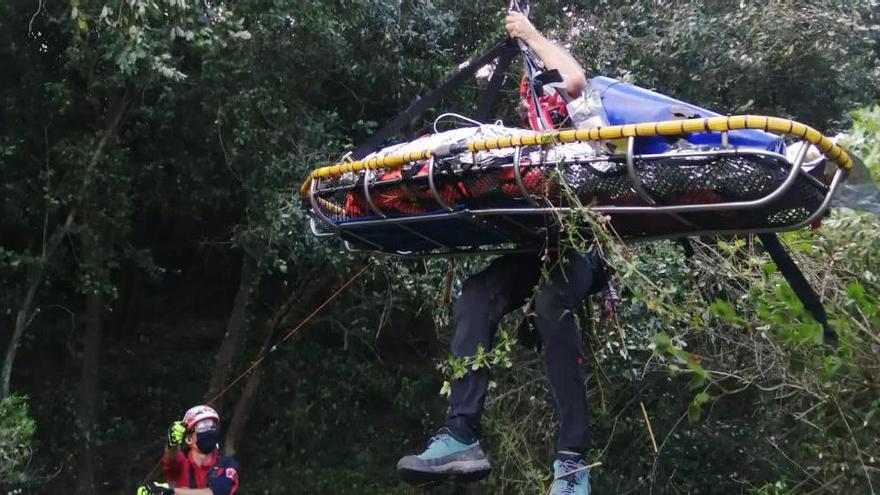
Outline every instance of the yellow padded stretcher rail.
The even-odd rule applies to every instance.
[[[676,120],[601,127],[586,129],[571,129],[558,131],[538,132],[516,136],[475,140],[467,144],[467,151],[473,152],[523,146],[546,145],[557,143],[583,142],[618,139],[631,137],[672,136],[703,132],[721,132],[748,129],[755,129],[792,136],[806,141],[814,145],[829,159],[845,170],[850,170],[853,161],[844,150],[830,139],[811,127],[791,120],[766,116],[746,115],[737,116]],[[430,158],[433,150],[425,150],[399,155],[392,155],[318,168],[312,171],[301,186],[301,195],[307,196],[312,180],[337,178],[348,172],[357,172],[367,169],[395,169],[409,163]]]

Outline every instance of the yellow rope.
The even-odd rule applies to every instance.
[[[791,120],[765,116],[746,115],[738,116],[678,120],[600,127],[588,129],[570,129],[558,131],[537,132],[513,136],[478,140],[468,143],[467,151],[474,152],[522,146],[545,145],[557,143],[583,142],[618,139],[630,137],[665,136],[682,135],[701,132],[719,132],[749,129],[756,129],[793,136],[815,145],[828,158],[847,171],[852,167],[852,160],[843,148],[813,128]],[[427,149],[400,155],[392,155],[322,167],[312,171],[300,187],[301,195],[307,196],[311,180],[337,178],[347,172],[357,172],[367,169],[374,170],[379,168],[392,170],[409,163],[430,158],[432,150]]]

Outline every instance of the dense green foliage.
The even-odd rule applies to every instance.
[[[309,168],[338,157],[473,55],[500,39],[504,2],[248,0],[234,2],[171,0],[37,2],[5,0],[0,5],[0,306],[0,344],[5,351],[0,389],[0,485],[30,493],[126,493],[153,468],[167,423],[217,390],[302,319],[366,260],[311,237],[294,189]],[[702,240],[689,261],[672,242],[623,247],[609,238],[602,247],[617,269],[624,297],[615,320],[601,320],[586,307],[581,319],[593,351],[589,387],[594,416],[594,487],[597,493],[871,493],[880,489],[878,394],[880,226],[876,218],[841,210],[827,218],[823,229],[784,236],[813,284],[820,290],[843,340],[839,351],[819,346],[817,328],[753,239]],[[271,352],[258,379],[234,388],[217,404],[225,418],[241,418],[245,427],[233,442],[242,466],[243,493],[410,493],[392,473],[397,456],[418,450],[444,415],[443,381],[466,364],[446,360],[450,310],[445,294],[486,260],[407,262],[377,259],[360,279],[298,336]],[[623,78],[720,111],[789,116],[830,132],[848,131],[850,144],[877,175],[880,169],[880,48],[880,9],[874,1],[581,1],[533,2],[535,24],[557,39],[567,41],[589,72]],[[538,493],[546,486],[555,427],[539,355],[515,345],[513,314],[495,351],[474,361],[495,371],[486,420],[487,442],[497,473],[473,493]],[[485,81],[473,80],[443,107],[470,113]],[[515,84],[511,80],[495,113],[511,122]]]
[[[26,468],[31,456],[31,445],[36,427],[34,420],[28,416],[27,399],[23,397],[12,395],[0,400],[0,462],[0,478],[14,482],[19,482],[27,479]]]

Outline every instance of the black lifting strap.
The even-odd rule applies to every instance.
[[[838,342],[838,335],[828,322],[826,312],[818,295],[809,284],[801,271],[794,262],[780,241],[777,235],[773,233],[757,234],[776,265],[778,269],[789,284],[801,302],[817,322],[821,324],[823,329],[824,343],[837,348]]]
[[[429,108],[437,104],[447,93],[456,88],[479,69],[502,55],[506,57],[509,50],[517,49],[516,44],[510,39],[506,39],[493,47],[486,53],[457,72],[428,95],[415,101],[405,110],[398,115],[374,134],[365,142],[353,151],[351,158],[355,160],[360,160],[381,147],[384,142],[398,132],[410,122],[418,117]],[[491,107],[491,103],[484,100],[482,105]],[[497,85],[500,87],[500,80]]]
[[[500,89],[505,81],[508,69],[513,59],[519,52],[518,46],[513,43],[508,43],[508,47],[500,56],[491,78],[487,87],[486,92],[482,99],[475,115],[474,119],[480,122],[486,122],[489,116]]]
[[[189,461],[188,460],[189,470],[189,488],[193,489],[197,488],[197,482],[195,470],[191,462]]]

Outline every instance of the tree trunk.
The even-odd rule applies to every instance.
[[[11,373],[14,361],[24,332],[31,321],[34,301],[37,292],[43,281],[47,264],[72,226],[76,216],[76,211],[72,210],[68,214],[64,224],[55,231],[43,248],[40,263],[34,270],[28,278],[29,284],[24,299],[16,314],[15,327],[6,354],[0,374],[0,401],[10,394]]]
[[[64,237],[69,233],[78,215],[80,206],[88,189],[91,177],[95,171],[106,147],[117,131],[128,109],[131,91],[127,88],[119,91],[109,108],[103,127],[83,176],[74,200],[63,224],[57,227],[42,248],[40,263],[35,272],[29,279],[29,285],[24,299],[16,315],[15,326],[0,373],[0,401],[9,395],[12,368],[24,331],[30,323],[35,296],[44,279],[47,267]]]
[[[103,312],[103,296],[100,292],[87,295],[86,328],[81,376],[77,409],[77,421],[82,437],[81,449],[78,459],[76,495],[84,495],[97,493],[95,488],[93,463],[94,455],[94,443],[93,432],[96,422],[99,385],[100,350],[102,338]]]
[[[106,328],[115,335],[124,335],[131,332],[136,325],[137,319],[137,310],[142,306],[143,292],[143,277],[141,272],[133,262],[127,261],[123,266],[119,274],[118,294],[111,313],[105,322]]]
[[[265,340],[261,349],[260,355],[270,352],[270,347],[277,343],[276,334],[292,311],[297,302],[305,302],[305,306],[309,308],[316,296],[324,292],[323,285],[309,282],[315,280],[315,275],[322,269],[322,265],[315,266],[300,279],[307,283],[297,285],[305,290],[297,290],[291,293],[275,312],[272,318],[267,323]],[[265,366],[259,366],[248,377],[244,389],[236,403],[223,444],[225,455],[233,455],[237,450],[238,441],[243,435],[260,386]]]
[[[223,442],[224,455],[233,455],[236,453],[238,440],[243,436],[248,421],[261,383],[262,376],[264,371],[262,367],[257,367],[248,378],[245,386],[235,406],[232,417]]]
[[[226,384],[236,362],[236,358],[242,343],[244,331],[247,324],[247,308],[251,299],[251,292],[259,277],[256,272],[255,260],[245,252],[242,262],[240,282],[221,346],[217,353],[217,357],[206,396],[206,400],[210,400],[217,396]],[[221,409],[220,404],[216,404],[217,408]]]
[[[41,283],[43,275],[43,271],[39,270],[37,274],[32,277],[24,300],[16,315],[15,325],[11,339],[8,346],[2,369],[0,373],[0,401],[8,396],[10,392],[11,375],[13,363],[25,329],[28,325],[32,307],[36,292]]]

